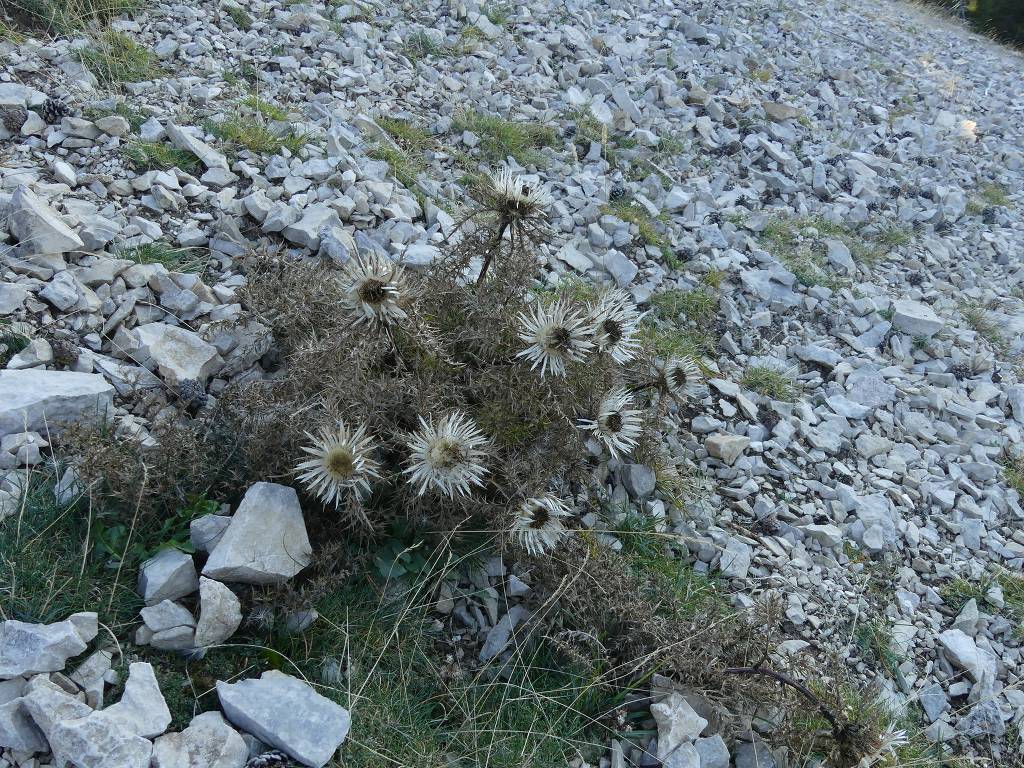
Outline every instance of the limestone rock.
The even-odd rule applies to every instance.
[[[140,736],[152,738],[164,733],[172,720],[171,715],[161,691],[151,664],[144,662],[137,662],[130,665],[128,678],[120,701],[103,710],[105,714],[122,722],[126,729]]]
[[[232,581],[254,584],[282,583],[297,574],[311,562],[312,552],[297,495],[293,488],[272,483],[259,482],[249,488],[223,536],[211,554],[202,572],[206,576],[221,581]]]
[[[750,444],[750,438],[745,436],[720,434],[708,437],[705,443],[705,448],[711,456],[721,459],[726,464],[732,465]]]
[[[249,749],[239,734],[227,724],[219,712],[212,711],[202,713],[193,718],[188,727],[179,733],[165,734],[154,742],[152,768],[244,768],[249,758]]]
[[[165,600],[173,600],[190,595],[198,589],[199,583],[192,557],[188,554],[173,548],[168,548],[161,551],[141,565],[139,576],[139,592],[147,605],[154,605]]]
[[[195,647],[207,647],[221,643],[231,637],[241,624],[242,618],[240,601],[231,589],[217,581],[202,576],[199,583],[200,597],[200,612],[195,633]]]
[[[689,743],[696,739],[709,722],[697,714],[681,693],[674,691],[661,701],[651,706],[651,712],[657,724],[658,732],[657,758],[661,760],[685,743]]]
[[[81,654],[98,633],[97,613],[75,613],[66,620],[48,625],[28,623],[10,619],[0,624],[0,680],[21,676],[63,670],[68,658]]]
[[[219,681],[217,687],[219,700],[226,717],[233,724],[270,745],[279,748],[301,763],[318,768],[328,762],[345,739],[350,728],[351,720],[348,711],[319,694],[305,682],[272,669],[263,673],[259,679],[250,679],[231,684]]]
[[[19,243],[18,253],[24,257],[46,254],[60,254],[83,248],[84,243],[47,202],[41,199],[25,186],[18,186],[12,197],[10,207],[10,230]]]
[[[100,375],[96,374],[36,369],[17,370],[0,370],[0,436],[34,430],[42,434],[53,433],[60,425],[75,422],[99,422],[112,416],[114,388]]]

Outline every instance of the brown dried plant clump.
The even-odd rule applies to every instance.
[[[568,499],[588,484],[592,463],[650,450],[649,430],[665,397],[690,393],[666,380],[661,363],[636,338],[640,316],[625,292],[552,290],[539,287],[536,245],[546,237],[544,210],[551,198],[509,174],[497,174],[476,195],[477,205],[439,261],[424,273],[407,269],[378,253],[360,253],[341,272],[316,264],[289,262],[271,253],[257,258],[242,297],[248,309],[274,332],[281,364],[265,381],[230,388],[221,399],[220,412],[246,433],[243,462],[271,478],[293,477],[301,460],[312,507],[318,497],[334,524],[374,529],[400,515],[442,530],[455,525],[510,534],[529,549],[556,543],[570,515],[547,498]],[[334,436],[356,430],[366,437],[357,444]],[[352,460],[361,456],[376,476],[357,470]]]

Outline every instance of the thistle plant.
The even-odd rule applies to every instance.
[[[543,235],[550,196],[503,171],[475,190],[474,226],[426,272],[406,271],[379,254],[359,257],[341,271],[294,263],[254,271],[244,291],[247,304],[278,338],[279,368],[268,381],[232,386],[218,398],[220,411],[260,412],[258,437],[243,441],[248,451],[243,464],[265,477],[295,470],[313,508],[322,504],[326,519],[379,528],[399,516],[442,531],[453,525],[497,532],[532,556],[551,552],[568,534],[575,511],[565,499],[593,485],[598,463],[650,459],[649,427],[672,398],[692,397],[700,381],[700,367],[688,359],[659,361],[640,333],[643,316],[627,292],[615,288],[551,291],[538,287],[535,245]],[[472,274],[476,263],[483,263],[483,283]],[[301,315],[289,298],[304,296]],[[307,433],[310,418],[321,430]],[[236,429],[256,429],[247,420]],[[344,423],[329,415],[345,413]]]
[[[495,220],[490,230],[492,234],[484,250],[482,264],[477,282],[478,286],[485,282],[490,265],[500,253],[504,239],[508,236],[510,253],[522,248],[528,243],[537,243],[546,237],[546,210],[553,202],[551,196],[541,188],[532,186],[506,168],[487,176],[471,190],[471,196],[477,207],[468,218],[475,219],[490,216]]]

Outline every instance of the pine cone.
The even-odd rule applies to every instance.
[[[25,122],[27,115],[25,109],[17,105],[6,106],[0,107],[0,121],[8,132],[12,134],[17,134],[21,129]]]
[[[961,362],[952,365],[948,370],[956,379],[961,380],[973,378],[974,373],[972,366],[966,363]]]
[[[291,764],[287,755],[279,750],[275,750],[266,752],[252,758],[246,763],[246,768],[288,768]]]
[[[178,386],[178,395],[182,402],[189,406],[197,409],[206,404],[208,397],[203,386],[198,380],[192,379],[183,379]]]
[[[50,343],[53,354],[54,363],[66,368],[73,366],[78,359],[79,355],[79,350],[77,345],[69,339],[61,337],[50,339]]]
[[[40,116],[49,124],[58,124],[62,118],[71,114],[72,110],[66,103],[59,98],[55,97],[49,97],[44,103],[39,111]]]

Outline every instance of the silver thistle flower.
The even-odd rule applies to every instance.
[[[358,257],[349,262],[344,271],[343,278],[345,282],[346,300],[349,310],[355,314],[357,322],[375,322],[386,325],[406,319],[407,315],[401,305],[405,292],[404,269],[374,252],[365,257]]]
[[[541,366],[541,375],[551,374],[557,376],[565,375],[567,363],[581,362],[594,345],[588,338],[590,329],[579,311],[568,306],[562,299],[546,308],[538,304],[519,316],[520,338],[530,345],[517,356],[532,361],[531,370]]]
[[[641,412],[633,408],[633,399],[624,388],[617,388],[606,394],[600,404],[597,417],[592,420],[580,420],[578,424],[580,428],[591,432],[597,440],[603,444],[613,458],[618,459],[629,454],[635,447],[643,429],[643,421]]]
[[[548,494],[541,497],[527,499],[520,506],[511,531],[512,535],[529,554],[540,555],[555,548],[568,533],[561,520],[571,515],[564,502],[553,495]]]
[[[858,763],[858,768],[872,768],[873,766],[887,764],[890,759],[898,757],[898,749],[907,744],[909,740],[905,730],[897,729],[895,725],[890,723],[880,735],[878,745],[869,754],[864,756]]]
[[[509,169],[503,169],[489,176],[489,185],[486,190],[489,206],[505,217],[522,219],[546,217],[546,208],[552,204],[553,198],[541,188],[528,186],[522,177],[514,174]]]
[[[487,471],[482,462],[485,457],[484,449],[488,441],[469,416],[457,410],[441,418],[435,427],[432,417],[429,422],[420,417],[420,429],[411,436],[408,442],[411,456],[404,473],[410,475],[410,481],[419,487],[418,494],[423,495],[428,488],[433,488],[452,498],[456,495],[470,495],[472,485],[481,486],[483,476]]]
[[[340,421],[335,429],[323,427],[317,435],[305,434],[313,444],[302,449],[313,457],[297,465],[296,470],[301,473],[298,478],[308,489],[325,503],[339,506],[346,490],[351,489],[368,492],[371,480],[380,478],[379,465],[372,457],[373,442],[365,433],[365,427],[361,426],[353,432],[344,421]]]
[[[642,316],[633,305],[627,293],[619,289],[606,292],[592,309],[591,315],[593,339],[599,352],[607,353],[617,364],[623,364],[633,359],[641,346],[636,336]]]
[[[681,399],[693,397],[702,391],[704,379],[703,373],[695,360],[687,356],[670,359],[660,366],[659,375],[663,387],[672,395]]]

